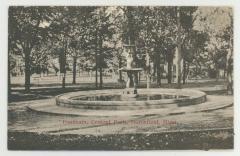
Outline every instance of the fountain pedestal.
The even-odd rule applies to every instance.
[[[131,45],[129,39],[129,44],[127,45],[123,45],[125,52],[127,52],[126,60],[127,64],[128,65],[124,68],[119,69],[119,71],[126,72],[128,77],[127,79],[126,88],[123,92],[122,96],[125,97],[136,97],[137,95],[137,86],[138,72],[142,71],[144,69],[140,68],[136,68],[136,62],[135,64],[134,59],[135,45],[133,44]]]
[[[123,91],[123,95],[129,97],[136,97],[137,95],[137,78],[138,72],[142,71],[144,69],[140,68],[123,68],[119,69],[120,71],[127,72],[127,76],[128,76],[126,85],[126,89]],[[133,80],[133,85],[131,85],[131,80]]]

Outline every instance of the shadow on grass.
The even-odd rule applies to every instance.
[[[226,129],[224,130],[217,130],[195,131],[176,132],[172,132],[149,134],[115,134],[98,136],[90,135],[52,135],[42,134],[23,132],[8,132],[8,149],[11,150],[183,150],[198,149],[202,150],[217,149],[233,149],[233,129]]]
[[[55,86],[50,86],[36,87],[34,88],[28,93],[25,92],[24,89],[12,89],[12,93],[8,97],[9,102],[13,102],[24,101],[32,100],[45,99],[53,97],[57,95],[69,92],[79,91],[94,90],[96,89],[94,84],[92,83],[88,83],[90,84],[85,84],[69,85],[71,84],[66,85],[66,88],[61,88],[61,85]],[[203,87],[210,87],[218,85],[226,85],[226,82],[222,81],[208,81],[210,82],[194,83],[189,83],[182,85],[182,88],[186,88]],[[104,89],[123,89],[125,85],[124,84],[114,83],[107,83],[109,84],[104,84],[103,90]],[[177,84],[162,84],[161,86],[157,86],[155,83],[151,84],[151,88],[177,88]],[[137,88],[146,88],[146,83],[140,83]]]

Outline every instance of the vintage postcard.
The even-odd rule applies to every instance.
[[[126,5],[104,6],[24,6],[16,5],[8,7],[8,150],[15,150],[157,150],[193,150],[234,149],[234,140],[233,65],[234,42],[233,19],[233,6],[130,6]]]

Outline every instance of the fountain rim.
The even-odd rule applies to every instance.
[[[82,95],[83,97],[87,96],[106,95],[121,95],[123,89],[101,90],[88,91],[84,91],[72,92],[63,94],[56,96],[55,101],[56,99],[56,104],[62,106],[114,106],[119,106],[140,105],[144,104],[155,105],[170,104],[174,104],[185,103],[187,106],[189,103],[194,104],[198,104],[206,101],[206,95],[204,92],[196,90],[188,89],[162,89],[158,88],[154,89],[153,88],[149,89],[138,89],[138,91],[140,95],[147,91],[148,93],[156,95],[156,94],[163,94],[163,92],[159,93],[159,91],[167,91],[169,92],[164,92],[164,94],[171,95],[188,96],[187,97],[176,99],[163,99],[159,100],[139,101],[131,101],[127,100],[117,101],[98,101],[78,100],[73,100],[72,98],[76,97],[80,97]],[[172,91],[175,94],[168,93]]]

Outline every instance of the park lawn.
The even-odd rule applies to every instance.
[[[59,135],[41,134],[25,132],[8,132],[8,149],[11,150],[183,150],[198,149],[202,150],[217,149],[233,149],[234,144],[233,137],[233,129],[226,129],[224,130],[211,130],[199,131],[167,132],[163,133],[141,134],[113,134],[97,136],[91,135]]]

